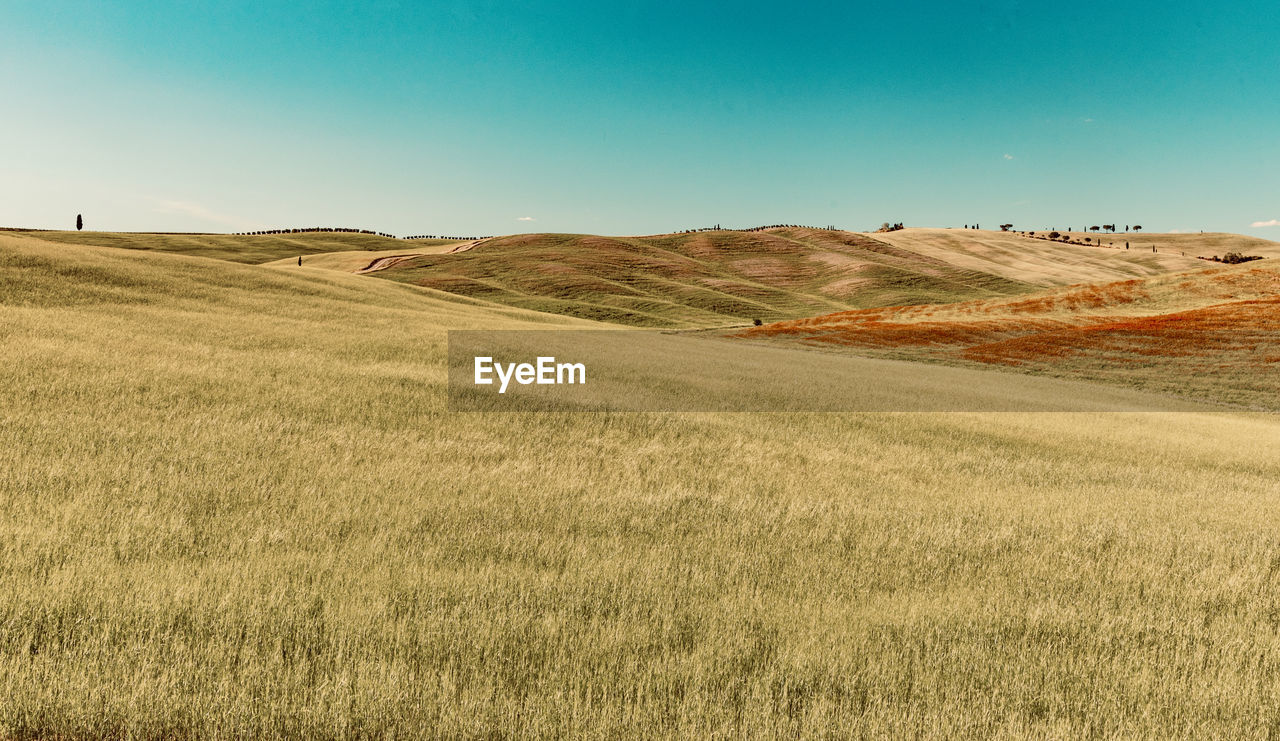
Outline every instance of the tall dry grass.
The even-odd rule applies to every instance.
[[[74,246],[59,252],[0,236],[0,649],[0,737],[240,737],[1033,736],[1264,737],[1280,730],[1280,632],[1277,423],[1269,417],[1191,414],[450,414],[444,411],[444,328],[567,325],[568,321],[456,300],[394,283],[312,271],[280,271]]]

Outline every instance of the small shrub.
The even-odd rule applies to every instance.
[[[1220,260],[1215,256],[1213,260],[1232,265],[1252,261],[1262,258],[1259,256],[1245,256],[1238,252],[1228,252]]]

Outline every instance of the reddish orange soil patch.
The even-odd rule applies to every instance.
[[[1124,364],[1149,362],[1156,359],[1195,359],[1201,362],[1222,358],[1228,365],[1275,366],[1280,340],[1280,297],[1230,302],[1194,310],[1140,317],[1073,316],[1061,313],[1060,296],[1047,299],[1058,319],[1024,317],[1019,309],[1009,316],[980,319],[899,321],[894,319],[930,315],[922,306],[845,312],[747,329],[734,335],[745,338],[780,338],[849,347],[877,349],[918,348],[933,355],[1001,365],[1054,364],[1071,357],[1088,357],[1096,361]],[[1072,298],[1080,308],[1105,306],[1116,299],[1136,295],[1129,281],[1113,290],[1075,291]],[[1035,301],[1014,303],[1014,307],[1033,309]]]
[[[1245,270],[1227,268],[1201,275],[1126,281],[1102,286],[1075,286],[1032,297],[982,300],[946,305],[924,305],[850,311],[745,329],[734,337],[767,338],[866,351],[870,354],[921,360],[957,361],[1019,368],[1024,371],[1121,384],[1251,408],[1280,411],[1280,271],[1273,268]]]
[[[1074,355],[1104,355],[1108,357],[1231,359],[1233,364],[1270,365],[1276,348],[1280,346],[1280,296],[1275,298],[1227,303],[1196,310],[1067,328],[1001,340],[968,347],[961,352],[961,357],[982,362],[1012,364],[1042,361]]]

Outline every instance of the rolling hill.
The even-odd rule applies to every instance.
[[[753,232],[717,231],[629,238],[535,234],[492,239],[462,254],[420,256],[375,273],[379,277],[531,309],[629,325],[672,327],[722,326],[747,323],[756,318],[770,321],[865,307],[947,302],[1030,293],[1042,287],[1146,276],[1204,266],[1203,262],[1172,255],[1148,255],[1042,242],[999,233],[909,229],[886,235],[797,228],[782,228]]]
[[[1180,253],[1109,249],[1036,240],[1011,233],[946,229],[914,229],[872,234],[802,228],[775,228],[755,232],[715,231],[635,237],[546,234],[527,234],[481,240],[397,240],[375,235],[325,232],[272,235],[122,234],[98,232],[17,232],[41,241],[159,251],[292,269],[301,255],[307,267],[359,273],[533,310],[633,326],[688,328],[742,325],[754,319],[777,321],[855,309],[1025,295],[1041,289],[1078,283],[1099,283],[1207,267],[1206,262],[1179,254],[1215,254],[1220,248],[1247,249],[1268,255],[1280,245],[1235,235],[1143,235],[1143,239],[1177,239]]]
[[[308,232],[261,235],[135,233],[83,231],[13,231],[3,233],[25,236],[47,242],[72,245],[86,245],[163,252],[218,259],[247,264],[258,264],[266,262],[342,251],[417,250],[442,249],[442,245],[456,244],[459,240],[401,240],[370,234],[343,232]]]
[[[1211,232],[1174,233],[1118,232],[1069,232],[1063,231],[1059,233],[1081,242],[1088,238],[1093,243],[1122,250],[1128,241],[1130,250],[1151,253],[1154,246],[1157,254],[1172,255],[1184,255],[1190,257],[1206,257],[1221,256],[1229,252],[1273,258],[1280,257],[1280,242],[1240,234]]]
[[[899,248],[975,270],[1024,281],[1043,287],[1067,285],[1075,283],[1098,283],[1198,268],[1203,262],[1171,251],[1153,253],[1148,249],[1115,250],[1035,239],[1011,232],[953,229],[908,228],[902,230],[873,234],[874,238]],[[1166,235],[1143,235],[1156,240]],[[1193,235],[1177,235],[1184,237],[1189,243]],[[1277,248],[1280,244],[1268,243]]]

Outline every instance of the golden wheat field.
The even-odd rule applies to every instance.
[[[1015,257],[991,237],[955,249],[878,245],[868,237],[774,234],[791,245],[774,264],[723,256],[739,236],[603,241],[601,249],[629,252],[661,278],[630,286],[569,259],[565,282],[532,293],[521,271],[496,272],[489,248],[535,260],[537,244],[514,238],[453,255],[429,255],[363,276],[350,272],[407,245],[329,242],[285,243],[270,237],[165,240],[124,235],[79,238],[0,233],[0,738],[886,738],[1270,738],[1280,730],[1280,418],[1189,384],[1198,412],[1157,384],[1137,384],[1143,401],[1083,412],[606,412],[448,412],[446,332],[461,329],[606,329],[593,313],[631,325],[700,328],[853,311],[824,321],[850,352],[887,338],[886,324],[995,322],[980,339],[1001,362],[879,364],[886,390],[917,372],[997,398],[1023,370],[1007,360],[1049,362],[1040,320],[1068,333],[1274,295],[1268,260],[1230,269],[1131,256],[1061,268],[1076,247]],[[1272,314],[1232,311],[1258,338],[1220,362],[1260,365],[1186,371],[1264,380],[1245,389],[1255,402],[1277,369]],[[883,310],[872,329],[836,273],[872,280],[884,296],[919,296],[933,308]],[[839,361],[780,335],[814,328],[781,322],[773,331],[780,369]],[[1064,308],[1092,282],[1136,281],[1089,311]],[[1061,372],[1073,383],[1131,385],[1096,371],[1094,354]],[[1217,314],[1200,319],[1225,338]],[[972,347],[949,339],[939,354]]]

